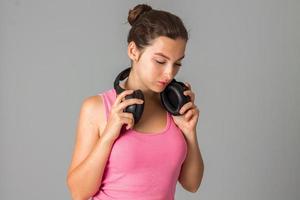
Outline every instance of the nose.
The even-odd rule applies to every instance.
[[[164,75],[164,76],[166,80],[170,80],[174,78],[172,77],[174,77],[176,72],[175,71],[174,67],[172,66],[168,66],[165,68]]]

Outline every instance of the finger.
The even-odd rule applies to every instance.
[[[185,104],[184,104],[180,110],[180,114],[183,114],[188,110],[194,107],[194,106],[193,102],[189,102]]]
[[[191,85],[187,82],[183,83],[191,90]]]
[[[120,117],[124,118],[122,117],[126,118],[129,118],[133,120],[134,120],[133,114],[128,112],[122,112],[124,113],[120,113]]]
[[[185,119],[189,121],[197,112],[196,108],[192,109],[190,109],[184,116]]]
[[[135,104],[143,104],[144,102],[143,100],[135,98],[131,98],[133,99],[129,99],[125,100],[118,105],[117,108],[119,110],[124,110],[127,106]]]
[[[132,128],[134,125],[134,118],[132,114],[133,113],[122,113],[121,115],[120,113],[121,119],[122,124],[127,124],[126,129]]]
[[[124,120],[123,124],[126,124],[126,128],[127,130],[133,127],[134,125],[133,119],[128,118],[124,118]]]
[[[196,108],[196,113],[200,113],[200,111],[198,107],[196,105],[195,110]]]
[[[186,120],[190,120],[190,119],[194,114],[194,109],[190,109],[184,116]]]
[[[185,95],[190,97],[192,102],[194,102],[195,98],[195,94],[190,90],[186,90],[185,92],[184,90],[184,95]]]
[[[117,95],[115,102],[115,105],[121,102],[124,97],[125,99],[125,95],[126,96],[133,93],[133,90],[126,90]]]

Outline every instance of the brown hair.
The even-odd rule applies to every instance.
[[[142,50],[147,46],[151,44],[152,40],[160,36],[165,36],[174,39],[181,38],[187,41],[188,39],[188,33],[181,19],[177,16],[167,11],[159,10],[152,9],[152,7],[146,4],[137,4],[133,9],[129,10],[128,17],[128,23],[132,26],[128,34],[127,41],[129,43],[132,41],[134,41],[139,50],[143,51]]]

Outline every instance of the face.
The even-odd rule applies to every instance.
[[[136,62],[134,62],[134,66],[142,89],[146,90],[150,90],[158,93],[163,91],[167,84],[171,82],[178,72],[181,66],[181,62],[184,56],[185,49],[186,45],[186,40],[179,38],[175,40],[164,36],[161,36],[153,40],[152,44],[146,47],[141,55],[140,59]]]

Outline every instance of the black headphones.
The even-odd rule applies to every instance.
[[[183,94],[184,91],[188,89],[186,85],[183,82],[179,82],[174,79],[173,79],[160,94],[161,99],[161,103],[162,103],[165,109],[173,115],[180,115],[179,111],[183,105],[190,101],[190,97]],[[144,108],[144,104],[132,104],[125,108],[123,112],[127,112],[132,113],[135,121],[135,124],[139,121],[142,115]],[[114,82],[114,90],[115,88],[117,95],[126,90],[119,86],[120,81],[125,79],[125,78],[129,76],[130,71],[130,67],[119,73]],[[126,96],[125,99],[136,98],[144,100],[144,96],[141,90],[134,90],[134,92],[133,93]]]

